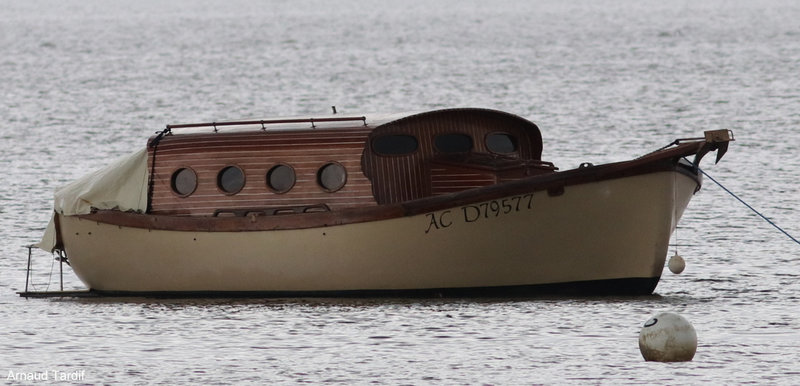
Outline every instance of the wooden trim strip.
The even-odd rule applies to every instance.
[[[327,122],[360,121],[362,121],[364,126],[367,126],[366,120],[366,116],[357,116],[355,117],[341,117],[319,118],[304,118],[288,119],[266,120],[232,121],[179,124],[166,125],[167,129],[187,128],[206,127],[214,127],[216,132],[216,127],[223,126],[250,125],[286,124],[287,123],[311,123],[314,128],[314,123]]]

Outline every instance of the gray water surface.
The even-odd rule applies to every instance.
[[[673,240],[688,266],[680,276],[666,270],[654,296],[624,298],[159,300],[155,299],[20,299],[15,292],[24,289],[27,245],[38,240],[52,210],[52,193],[57,187],[144,145],[148,136],[170,123],[328,113],[334,104],[340,113],[393,112],[463,106],[496,108],[531,119],[541,127],[545,143],[543,158],[566,170],[584,162],[602,163],[636,157],[681,138],[698,136],[706,129],[732,129],[737,139],[719,165],[705,159],[705,170],[796,237],[800,234],[798,175],[800,165],[800,4],[793,1],[500,1],[226,1],[3,1],[0,19],[0,120],[2,184],[0,188],[0,378],[13,373],[51,372],[81,372],[83,383],[225,384],[230,383],[441,384],[635,383],[640,384],[800,384],[800,248],[708,180],[689,206]],[[643,362],[637,345],[640,326],[658,311],[676,311],[693,323],[700,343],[693,362],[671,364]],[[32,280],[36,290],[58,289],[58,265],[41,250],[34,255]],[[67,267],[65,289],[84,288]]]

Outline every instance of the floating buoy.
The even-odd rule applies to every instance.
[[[693,326],[683,317],[674,313],[666,312],[657,314],[644,324],[639,335],[639,345],[640,351],[646,361],[669,362],[676,362],[691,361],[696,353],[697,345],[697,336]]]
[[[686,265],[684,260],[681,256],[676,253],[675,255],[671,256],[668,263],[668,267],[671,272],[675,274],[681,274],[684,270]]]

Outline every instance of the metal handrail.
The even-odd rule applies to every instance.
[[[217,127],[222,126],[253,125],[261,125],[263,130],[266,130],[265,125],[274,124],[301,123],[311,123],[311,128],[316,128],[315,123],[326,122],[360,121],[362,121],[364,126],[368,126],[367,125],[365,116],[358,116],[356,117],[341,117],[319,118],[303,118],[287,119],[265,120],[230,121],[220,122],[211,122],[167,125],[166,128],[169,131],[173,129],[186,128],[209,127],[213,127],[215,132],[217,132]]]

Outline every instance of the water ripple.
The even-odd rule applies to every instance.
[[[70,1],[7,1],[0,16],[0,82],[2,188],[0,194],[1,251],[0,272],[0,339],[8,344],[0,353],[0,371],[86,370],[86,383],[215,384],[245,383],[418,384],[642,384],[794,384],[798,377],[800,270],[797,247],[707,180],[682,218],[675,242],[688,267],[680,277],[666,271],[654,296],[635,297],[495,299],[21,299],[14,294],[25,286],[26,245],[37,240],[48,219],[54,189],[143,144],[146,138],[169,123],[328,112],[332,104],[342,112],[389,112],[460,106],[494,107],[537,121],[545,139],[544,157],[564,169],[588,161],[596,163],[623,160],[707,129],[732,128],[737,138],[722,163],[705,169],[796,237],[800,232],[797,214],[800,132],[800,76],[800,5],[789,0],[673,2],[632,1],[560,2],[409,1],[395,4],[346,1],[333,5],[319,0],[265,3],[247,0],[222,3]],[[644,362],[636,347],[639,328],[652,314],[664,310],[680,312],[693,322],[699,337],[698,352],[693,362],[665,366]],[[59,267],[49,255],[39,253],[33,261],[32,289],[58,288]],[[65,289],[83,288],[69,268],[64,267]]]

